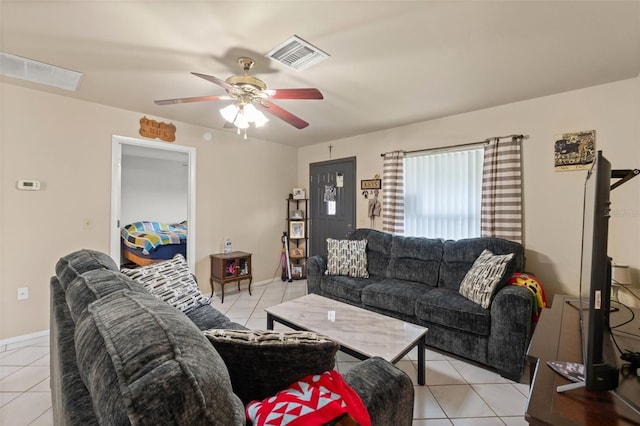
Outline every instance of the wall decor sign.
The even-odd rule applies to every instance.
[[[582,170],[590,168],[595,158],[595,130],[567,133],[560,135],[556,141],[554,146],[555,168],[556,171]]]
[[[139,134],[144,137],[152,138],[153,139],[158,138],[161,140],[168,142],[174,142],[175,140],[176,126],[171,123],[165,123],[144,117],[140,119],[140,127]]]
[[[381,179],[371,179],[367,180],[361,180],[361,190],[368,190],[381,189]]]

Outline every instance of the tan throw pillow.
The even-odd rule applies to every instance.
[[[338,275],[362,278],[369,278],[367,267],[367,257],[366,252],[367,240],[338,240],[327,238],[327,244],[328,254],[326,275]]]
[[[476,260],[465,276],[461,283],[459,291],[461,295],[474,302],[480,305],[485,309],[489,308],[494,294],[498,286],[503,280],[507,268],[514,255],[513,253],[505,255],[495,255],[490,251],[485,249]]]

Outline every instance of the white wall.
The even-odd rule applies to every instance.
[[[59,257],[82,248],[90,248],[109,253],[109,237],[112,135],[138,138],[139,121],[143,114],[80,101],[0,82],[0,340],[49,329],[49,280]],[[196,276],[203,291],[209,293],[209,253],[220,253],[225,237],[232,238],[234,249],[252,252],[254,282],[271,279],[280,260],[281,248],[280,236],[284,226],[285,198],[292,188],[298,186],[296,165],[297,149],[252,138],[245,141],[232,132],[199,127],[177,122],[176,143],[196,148]],[[14,187],[17,179],[39,179],[43,188],[39,192],[19,191]],[[18,287],[30,287],[30,299],[18,301],[16,296]],[[203,132],[211,132],[214,136],[209,142],[203,139]],[[85,219],[90,219],[91,227],[85,230]],[[162,117],[148,117],[163,121]],[[167,143],[155,140],[160,145]]]
[[[188,172],[187,161],[178,161],[127,155],[123,155],[121,163],[121,226],[138,221],[156,221],[166,223],[178,223],[188,219]]]
[[[578,294],[581,235],[582,199],[585,171],[554,172],[554,143],[560,133],[596,129],[596,148],[602,150],[615,168],[640,168],[640,100],[639,78],[604,85],[535,99],[339,140],[332,141],[332,159],[357,156],[357,180],[373,178],[376,173],[382,175],[382,153],[394,150],[410,150],[444,146],[483,140],[488,137],[518,133],[529,137],[523,143],[524,224],[524,243],[526,251],[526,268],[541,279],[550,301],[555,293]],[[640,178],[636,178],[612,192],[613,217],[610,223],[609,255],[618,263],[630,264],[633,269],[634,282],[639,286],[640,250],[640,236]],[[298,162],[299,182],[308,182],[309,163],[329,160],[329,142],[299,149]],[[366,199],[358,195],[357,208],[357,222],[359,227],[369,227]],[[382,220],[377,219],[376,228],[381,229]]]

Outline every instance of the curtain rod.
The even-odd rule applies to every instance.
[[[523,139],[527,139],[528,137],[524,135],[520,134],[511,134],[513,135],[499,136],[485,139],[485,140],[474,142],[466,143],[455,145],[423,149],[407,151],[402,151],[407,154],[437,150],[462,147],[481,144],[482,143],[487,143],[494,139],[499,139],[497,140],[509,138]],[[383,157],[389,153],[381,153],[380,156]]]

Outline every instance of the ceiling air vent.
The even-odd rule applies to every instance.
[[[265,55],[267,57],[283,64],[297,71],[301,71],[308,68],[329,57],[329,55],[321,50],[295,35],[277,46]]]
[[[59,67],[30,59],[2,52],[0,52],[0,75],[21,79],[66,90],[76,91],[83,74],[79,72]]]

